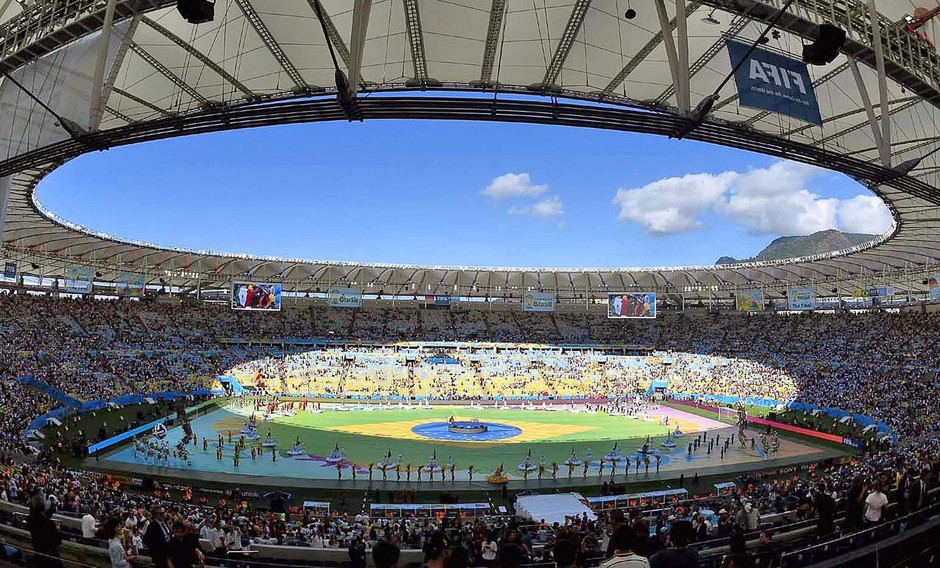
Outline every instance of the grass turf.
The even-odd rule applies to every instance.
[[[595,461],[607,453],[616,441],[620,441],[623,454],[632,453],[646,441],[647,435],[658,441],[665,438],[668,429],[655,422],[598,414],[457,408],[435,408],[425,410],[384,410],[372,412],[324,412],[319,414],[299,412],[294,417],[281,417],[269,422],[259,422],[259,433],[264,439],[268,430],[279,439],[281,451],[288,449],[292,441],[299,437],[311,454],[327,456],[335,444],[346,449],[348,460],[361,465],[379,462],[387,450],[391,450],[394,458],[401,452],[405,462],[415,467],[425,464],[436,449],[438,464],[443,464],[449,455],[453,457],[457,469],[465,469],[472,464],[477,472],[490,472],[502,463],[509,470],[514,470],[530,450],[535,463],[544,452],[548,464],[566,461],[573,450],[582,459],[588,448],[592,449]],[[488,442],[464,442],[424,439],[410,432],[413,425],[446,421],[452,414],[459,420],[477,418],[484,422],[494,422],[516,426],[523,431],[518,437]],[[232,427],[235,438],[244,418],[226,410],[217,411],[215,428],[221,431]]]

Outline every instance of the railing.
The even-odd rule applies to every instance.
[[[940,511],[940,503],[935,503],[920,510],[891,521],[877,524],[869,528],[828,541],[785,553],[781,557],[781,567],[786,568],[804,566],[843,555],[893,535],[901,535],[909,526],[923,524]],[[940,520],[930,521],[936,528],[940,528]]]

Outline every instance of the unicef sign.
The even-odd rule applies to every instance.
[[[554,312],[556,299],[554,293],[535,292],[530,291],[523,293],[523,311],[530,312]]]
[[[329,307],[356,308],[361,307],[362,296],[361,289],[355,288],[331,288],[329,292]]]

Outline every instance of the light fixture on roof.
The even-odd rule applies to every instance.
[[[712,25],[719,25],[722,23],[713,16],[717,8],[713,8],[707,16],[701,19],[702,22]]]
[[[628,8],[625,13],[624,16],[627,20],[631,20],[635,18],[637,14],[635,10],[633,9],[632,8],[630,1],[628,0]]]

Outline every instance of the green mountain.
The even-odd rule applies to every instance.
[[[835,251],[847,248],[867,242],[877,237],[877,235],[868,234],[844,233],[834,229],[830,229],[803,236],[786,236],[775,239],[759,253],[755,257],[744,259],[737,259],[727,256],[722,256],[716,261],[716,265],[729,264],[744,262],[785,259]]]

